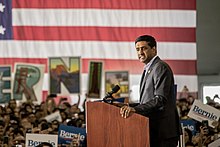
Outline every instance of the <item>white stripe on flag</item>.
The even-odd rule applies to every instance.
[[[116,10],[92,9],[13,9],[12,13],[13,19],[13,25],[16,26],[98,26],[121,27],[185,27],[183,28],[192,27],[196,27],[196,11],[192,10],[120,10],[114,9]]]

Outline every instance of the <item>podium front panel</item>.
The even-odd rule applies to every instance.
[[[86,107],[87,125],[86,123],[87,129],[87,143],[88,147],[149,147],[149,122],[148,118],[135,113],[134,113],[126,119],[121,117],[120,112],[120,108],[113,105],[101,102],[87,102]]]

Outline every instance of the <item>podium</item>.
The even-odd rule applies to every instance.
[[[120,114],[120,108],[116,106],[107,103],[101,102],[87,102],[86,105],[87,121],[86,119],[87,125],[86,123],[87,129],[87,146],[90,147],[150,147],[149,138],[149,120],[148,118],[135,113],[134,113],[127,118],[122,118]]]

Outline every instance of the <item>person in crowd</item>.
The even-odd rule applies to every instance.
[[[43,108],[45,116],[53,113],[55,108],[57,107],[54,99],[58,96],[55,94],[51,94],[49,95],[48,95],[45,103],[43,104]]]
[[[51,123],[51,129],[50,134],[58,134],[58,130],[60,123],[58,120],[53,120]]]
[[[220,98],[219,98],[218,94],[215,94],[213,98],[213,102],[214,100],[217,104],[218,103],[220,102]]]
[[[210,96],[207,96],[205,97],[207,101],[207,104],[214,107],[216,103],[215,102],[213,99],[212,100]]]
[[[71,119],[67,122],[67,126],[72,126],[76,127],[77,123],[76,125],[76,120],[75,119]]]
[[[21,119],[20,122],[20,126],[23,127],[24,131],[23,129],[24,133],[28,133],[26,132],[31,133],[31,130],[33,127],[31,123],[29,117],[28,119],[28,115],[24,115]]]
[[[214,141],[220,138],[220,119],[217,121],[213,121],[212,124],[214,127],[215,128],[210,128],[210,129],[212,133],[212,140]]]
[[[42,109],[39,109],[35,110],[35,114],[34,112],[36,119],[37,123],[40,122],[38,121],[44,117],[43,109],[42,111]]]
[[[198,123],[199,125],[199,133],[196,134],[198,135],[193,136],[192,141],[194,145],[199,147],[208,146],[208,143],[209,145],[212,141],[212,136],[210,132],[210,129],[208,125],[204,125],[203,123]]]
[[[187,98],[189,94],[189,90],[187,86],[185,84],[181,92],[179,97],[182,98]]]
[[[2,117],[5,113],[5,106],[4,108],[1,104],[0,106],[0,115],[1,119]]]
[[[41,125],[45,123],[46,124],[47,124],[47,120],[43,118],[38,121],[38,126],[33,127],[32,129],[32,133],[40,133],[41,131]]]
[[[28,103],[24,105],[24,109],[26,112],[26,113],[30,114],[28,113],[33,113],[33,109],[31,104]]]
[[[8,115],[13,114],[14,114],[14,112],[12,108],[8,106],[6,106],[5,109],[6,114],[10,114]]]
[[[187,99],[188,105],[188,110],[190,110],[192,105],[193,105],[195,98],[191,95],[189,95]]]
[[[50,126],[51,124],[47,122],[43,122],[42,124],[41,122],[40,128],[40,132],[38,133],[43,134],[49,134],[49,133],[51,130]]]
[[[4,134],[4,130],[5,124],[3,120],[0,120],[0,138],[3,138]]]
[[[60,111],[60,114],[62,119],[62,123],[66,124],[67,123],[68,115],[65,111]]]
[[[13,110],[15,110],[17,108],[17,104],[15,99],[10,99],[9,102],[8,106]]]
[[[135,46],[139,61],[145,64],[144,71],[140,83],[140,103],[134,105],[121,107],[120,113],[123,118],[127,118],[131,113],[138,113],[147,117],[149,117],[150,137],[150,147],[176,147],[178,143],[179,138],[181,129],[180,128],[179,118],[176,106],[176,99],[174,95],[175,92],[173,72],[172,71],[168,64],[161,60],[157,54],[157,44],[155,38],[149,35],[144,35],[138,37],[135,41]]]
[[[77,104],[73,104],[70,109],[69,111],[70,113],[69,112],[70,118],[74,118],[78,117],[78,113],[80,113],[80,110]]]
[[[69,113],[69,110],[71,106],[69,102],[68,103],[68,98],[66,97],[61,97],[59,100],[58,106],[60,106],[57,108],[64,110],[68,113]]]
[[[82,124],[86,124],[86,123],[85,119],[86,121],[85,116],[85,112],[81,112],[78,114],[78,118],[82,120]]]
[[[15,139],[12,140],[12,144],[16,146],[17,145],[22,145],[22,147],[25,145],[25,136],[23,132],[20,128],[16,128],[16,130],[15,128],[13,132],[14,136],[13,138]]]
[[[185,147],[194,147],[194,145],[192,141],[192,131],[187,128],[184,128],[184,137]]]
[[[38,121],[34,112],[28,114],[28,119],[32,126],[32,127],[36,127],[38,125]]]
[[[75,147],[80,147],[80,136],[78,135],[74,135],[72,140],[70,144],[70,146]]]
[[[186,98],[180,98],[178,101],[178,108],[180,109],[179,112],[180,116],[179,114],[180,118],[181,119],[187,119],[188,118],[187,115],[189,110],[188,107],[188,103]]]

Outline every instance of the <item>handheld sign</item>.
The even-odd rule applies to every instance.
[[[215,126],[214,127],[213,123],[219,120],[220,116],[220,111],[217,109],[213,107],[206,104],[204,104],[200,101],[198,100],[194,100],[194,102],[188,114],[189,117],[194,119],[200,122],[202,122],[204,120],[208,120],[208,123],[210,127],[214,128]]]

